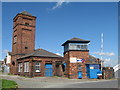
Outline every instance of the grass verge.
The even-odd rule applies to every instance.
[[[9,88],[10,89],[17,88],[17,86],[18,86],[16,82],[11,80],[2,79],[2,90],[8,89]]]

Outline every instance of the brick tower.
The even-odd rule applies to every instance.
[[[61,45],[64,46],[64,59],[66,63],[66,77],[68,77],[72,79],[82,78],[84,79],[88,78],[86,76],[86,63],[89,62],[89,55],[88,44],[90,41],[77,38],[73,38],[69,40],[68,40],[63,44]]]
[[[35,46],[35,28],[36,18],[37,17],[33,16],[27,12],[26,11],[22,11],[24,12],[19,13],[14,17],[13,22],[13,32],[12,47],[12,57],[11,70],[10,70],[12,74],[17,74],[17,64],[16,59],[24,55],[33,51]]]

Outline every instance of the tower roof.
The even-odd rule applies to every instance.
[[[86,40],[74,37],[74,38],[67,40],[70,41],[89,41],[87,40]]]
[[[12,19],[14,20],[17,16],[21,14],[24,15],[36,18],[36,16],[34,16],[26,11],[23,11],[19,13]]]
[[[31,14],[26,11],[22,11],[21,14],[32,16]]]
[[[63,46],[68,43],[89,43],[91,41],[87,40],[86,40],[74,37],[74,38],[68,40],[64,43],[61,45]]]

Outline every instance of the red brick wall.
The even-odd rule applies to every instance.
[[[113,67],[103,67],[103,78],[106,79],[110,79],[114,78],[114,71]]]
[[[88,78],[86,76],[86,67],[85,63],[90,62],[88,61],[89,57],[89,51],[67,51],[69,52],[65,52],[64,55],[64,60],[65,60],[67,64],[66,69],[66,76],[73,79],[77,79],[78,77],[78,65],[82,65],[82,75],[83,73],[82,78],[84,79]],[[85,61],[83,64],[82,62],[78,63],[70,63],[70,57],[75,57],[79,59],[81,58],[85,60]]]
[[[18,59],[18,63],[22,62],[23,64],[25,61],[29,61],[29,73],[25,73],[24,70],[24,63],[23,66],[23,71],[19,73],[18,71],[18,75],[26,76],[33,77],[42,76],[40,77],[45,76],[45,64],[47,63],[51,63],[53,67],[53,76],[59,75],[57,76],[63,76],[62,69],[61,65],[59,65],[59,68],[56,68],[56,62],[60,62],[63,61],[63,58],[44,58],[38,57],[34,57],[32,58],[25,59],[19,60]],[[37,61],[41,62],[41,72],[37,72],[36,74],[35,70],[35,61]],[[60,71],[57,71],[58,70]]]
[[[18,54],[16,53],[20,54],[18,53],[22,54],[20,53],[25,54],[31,52],[34,50],[35,42],[35,21],[36,19],[35,18],[23,15],[19,15],[14,19],[18,19],[14,22],[14,26],[16,27],[13,27],[13,39],[15,35],[16,37],[17,35],[17,42],[14,44],[13,42],[12,49],[12,53],[14,54]],[[31,20],[23,19],[23,17],[29,18],[33,20]],[[29,26],[26,26],[23,24],[28,23],[29,23]],[[26,29],[30,29],[28,30],[23,30],[23,28]],[[28,49],[25,49],[25,47],[28,47]],[[32,31],[29,31],[30,30]]]
[[[22,56],[20,55],[13,55],[11,58],[10,69],[10,73],[13,74],[17,74],[18,66],[18,61],[17,63],[16,59]],[[15,65],[12,64],[15,63]]]
[[[35,27],[36,17],[23,15],[24,14],[19,14],[12,20],[14,21],[13,24],[13,32],[12,47],[12,62],[15,62],[15,66],[14,64],[13,66],[11,62],[11,71],[9,71],[13,74],[17,74],[17,65],[18,67],[16,60],[18,58],[22,56],[27,53],[29,53],[33,51],[35,46]],[[17,38],[17,42],[15,44],[14,41],[14,36],[18,37]],[[25,26],[25,23],[29,23],[29,26]],[[24,18],[28,18],[29,19],[24,19]],[[28,30],[23,30],[23,29],[27,29]],[[27,49],[24,48],[27,47]],[[30,19],[32,20],[27,20]]]

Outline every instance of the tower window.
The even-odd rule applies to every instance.
[[[23,17],[23,19],[32,20],[34,19]]]
[[[14,43],[18,42],[17,41],[17,36],[14,36]]]
[[[18,30],[16,29],[13,31],[16,32]]]
[[[81,49],[83,50],[87,50],[87,45],[81,45]]]
[[[29,23],[25,23],[25,26],[29,26]]]
[[[28,49],[28,47],[25,47],[25,49]]]
[[[87,49],[87,44],[83,44],[75,43],[70,43],[69,46],[69,50],[87,50],[88,48]]]
[[[76,45],[78,46],[76,47],[80,49],[80,45]]]
[[[32,31],[33,30],[29,29],[22,28],[22,30]]]

